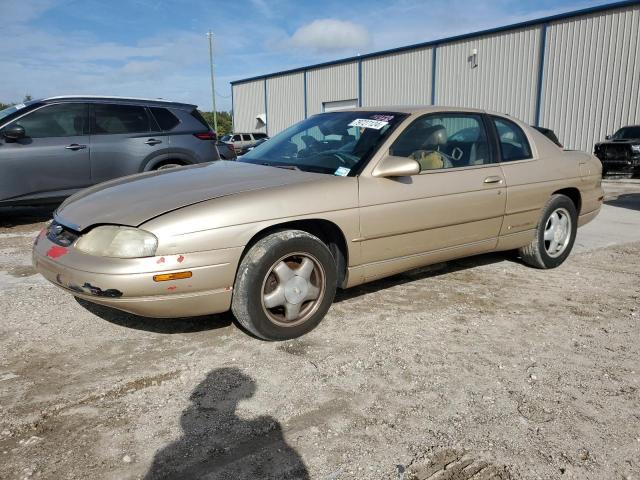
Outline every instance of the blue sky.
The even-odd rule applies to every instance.
[[[173,1],[155,0],[0,0],[2,10],[0,32],[0,102],[20,101],[26,93],[36,97],[66,94],[93,94],[159,97],[196,103],[205,110],[211,110],[207,33],[211,27],[215,36],[215,53],[217,102],[219,110],[231,109],[230,81],[247,77],[488,28],[611,2],[587,0],[500,0],[492,1],[464,0],[371,0],[325,0],[319,1],[297,0]]]

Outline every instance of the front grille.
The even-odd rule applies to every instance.
[[[628,145],[619,145],[611,144],[609,145],[603,145],[602,147],[603,155],[605,159],[614,160],[625,160],[629,159],[630,149]]]
[[[47,229],[47,238],[54,243],[61,246],[67,247],[71,245],[79,236],[79,232],[74,231],[59,223],[54,220]]]

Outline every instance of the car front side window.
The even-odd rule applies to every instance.
[[[444,114],[429,114],[419,118],[410,125],[398,138],[391,147],[391,155],[413,158],[420,164],[421,171],[426,171],[482,165],[492,163],[486,132],[481,116],[476,114],[467,114],[448,113]]]
[[[16,120],[9,125],[9,127],[18,125],[24,128],[26,137],[35,138],[61,137],[78,136],[88,134],[88,112],[86,104],[70,103],[68,104],[54,104],[43,107]]]

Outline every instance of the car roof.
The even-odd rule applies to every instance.
[[[394,112],[412,114],[418,114],[434,112],[449,111],[472,112],[479,113],[485,113],[485,110],[471,108],[442,106],[414,105],[383,105],[381,106],[372,106],[342,109],[338,111],[379,111]]]
[[[66,100],[75,102],[80,101],[89,101],[99,103],[104,103],[137,104],[141,104],[149,106],[169,106],[184,109],[193,109],[197,108],[197,105],[171,101],[163,99],[157,99],[130,97],[112,96],[86,95],[66,95],[64,96],[54,96],[41,99],[37,102],[48,103],[54,103],[62,100]]]

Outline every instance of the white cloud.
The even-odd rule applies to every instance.
[[[335,51],[351,49],[359,49],[367,47],[370,43],[370,36],[366,28],[362,26],[351,22],[334,19],[318,19],[299,28],[293,35],[290,40],[291,44],[298,47],[309,48],[318,51]]]

